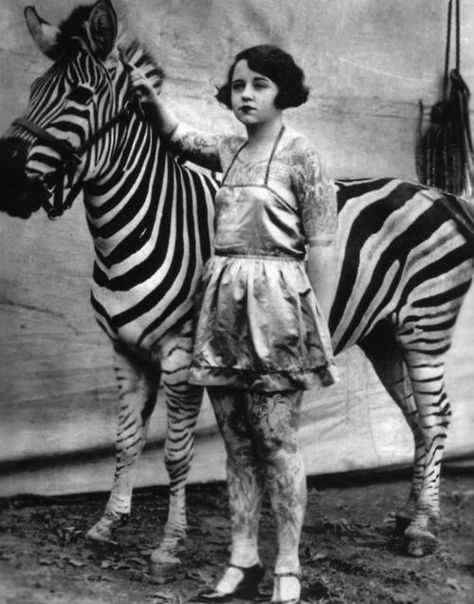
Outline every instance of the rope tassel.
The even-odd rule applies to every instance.
[[[460,0],[453,0],[449,0],[448,11],[443,99],[432,106],[429,125],[423,134],[423,122],[424,106],[420,100],[420,120],[416,158],[416,167],[419,180],[424,184],[435,187],[454,194],[470,197],[473,193],[474,177],[474,157],[469,115],[469,107],[470,91],[460,72]],[[451,28],[453,1],[456,3],[456,67],[449,70],[449,58],[451,42]]]

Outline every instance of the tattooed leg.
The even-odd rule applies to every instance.
[[[245,391],[231,388],[209,387],[208,394],[213,406],[217,422],[225,443],[227,455],[227,474],[231,527],[232,538],[230,563],[242,567],[249,567],[260,562],[257,539],[260,513],[263,495],[264,479],[261,467],[258,464],[250,427],[246,414]],[[226,593],[233,592],[242,577],[242,572],[234,568],[229,568],[217,586],[217,590]]]
[[[300,582],[297,576],[300,571],[300,567],[298,550],[306,506],[306,476],[303,460],[298,448],[297,437],[301,408],[302,392],[287,391],[275,393],[251,393],[248,397],[248,417],[254,428],[256,439],[260,454],[266,466],[267,474],[266,479],[277,527],[278,551],[275,566],[275,580],[273,598],[276,602],[299,597]]]

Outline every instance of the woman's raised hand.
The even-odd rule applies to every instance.
[[[130,74],[130,79],[131,85],[133,89],[136,93],[142,103],[156,103],[157,99],[159,93],[141,70],[134,68]]]
[[[155,88],[142,71],[135,68],[130,72],[130,80],[132,89],[134,90],[138,97],[144,113],[150,120],[162,136],[170,136],[175,130],[178,124],[178,120],[170,110],[168,110],[158,96],[160,91]]]

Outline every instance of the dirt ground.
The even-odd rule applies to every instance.
[[[161,488],[135,492],[133,512],[129,524],[119,530],[120,547],[90,546],[84,541],[84,533],[100,515],[106,496],[58,499],[0,499],[0,604],[183,604],[208,585],[213,585],[228,558],[229,530],[225,484],[188,486],[188,509],[189,535],[182,551],[183,568],[176,580],[160,584],[152,581],[148,574],[148,557],[159,539],[166,514],[166,490]],[[474,604],[474,473],[450,471],[444,475],[442,486],[442,520],[439,534],[441,545],[432,556],[418,559],[405,557],[401,539],[393,539],[393,509],[405,498],[409,483],[407,474],[314,478],[309,481],[309,501],[301,548],[303,568],[303,602],[314,604],[364,604],[379,603]],[[261,529],[262,559],[271,569],[275,537],[273,521],[267,504],[264,510]],[[271,573],[267,572],[264,587],[271,588]]]

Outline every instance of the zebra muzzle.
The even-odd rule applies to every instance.
[[[35,212],[40,209],[47,198],[47,194],[40,182],[27,177],[25,169],[28,148],[26,143],[20,140],[12,138],[7,138],[0,141],[0,210],[13,217],[28,218]]]

